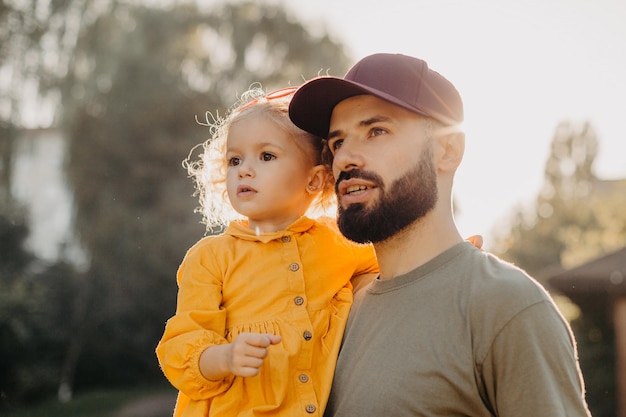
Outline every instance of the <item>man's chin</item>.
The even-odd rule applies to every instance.
[[[339,198],[338,200],[339,206],[342,210],[346,211],[351,210],[352,206],[353,207],[365,208],[365,202],[361,201],[359,202],[355,202],[351,203],[347,202],[343,199]]]
[[[348,239],[358,243],[370,243],[369,236],[368,237],[369,222],[365,213],[366,209],[362,203],[350,204],[347,208],[345,208],[340,206],[337,217],[337,221],[340,232]]]

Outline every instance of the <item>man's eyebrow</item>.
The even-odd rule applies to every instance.
[[[358,125],[360,127],[367,127],[373,124],[384,122],[389,122],[393,120],[389,117],[380,115],[377,115],[361,121]],[[340,129],[329,132],[327,140],[330,140],[336,137],[341,135],[341,130]]]
[[[341,135],[341,130],[337,129],[339,130],[335,130],[331,132],[330,131],[327,137],[327,141],[331,140],[332,139]]]

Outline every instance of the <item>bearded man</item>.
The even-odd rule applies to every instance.
[[[544,288],[524,272],[463,240],[457,229],[452,210],[452,189],[454,176],[464,154],[465,138],[459,127],[463,119],[463,103],[455,86],[421,59],[397,54],[375,54],[362,59],[343,78],[319,77],[302,85],[291,100],[290,117],[296,125],[327,140],[339,204],[338,223],[343,235],[359,243],[373,242],[380,267],[380,277],[356,294],[338,360],[326,417],[362,416],[589,417],[574,337],[568,324]]]

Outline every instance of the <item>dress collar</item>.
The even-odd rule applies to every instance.
[[[286,229],[274,232],[256,234],[255,230],[248,227],[248,220],[235,220],[230,223],[225,232],[225,234],[241,239],[266,243],[276,239],[280,239],[284,236],[291,235],[295,233],[302,233],[308,231],[315,223],[315,221],[305,216],[302,216],[286,228]]]

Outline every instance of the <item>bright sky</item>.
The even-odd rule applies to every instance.
[[[532,204],[543,182],[543,170],[555,128],[560,121],[569,120],[577,123],[589,120],[599,136],[599,151],[595,167],[597,176],[605,179],[626,178],[626,4],[625,0],[471,0],[317,0],[305,1],[281,0],[298,18],[324,28],[348,47],[355,61],[369,54],[380,52],[403,53],[425,59],[431,67],[451,80],[460,91],[465,103],[466,154],[456,179],[455,194],[460,212],[456,220],[462,235],[483,234],[489,249],[489,237],[496,230],[502,230],[514,208],[520,205]]]

